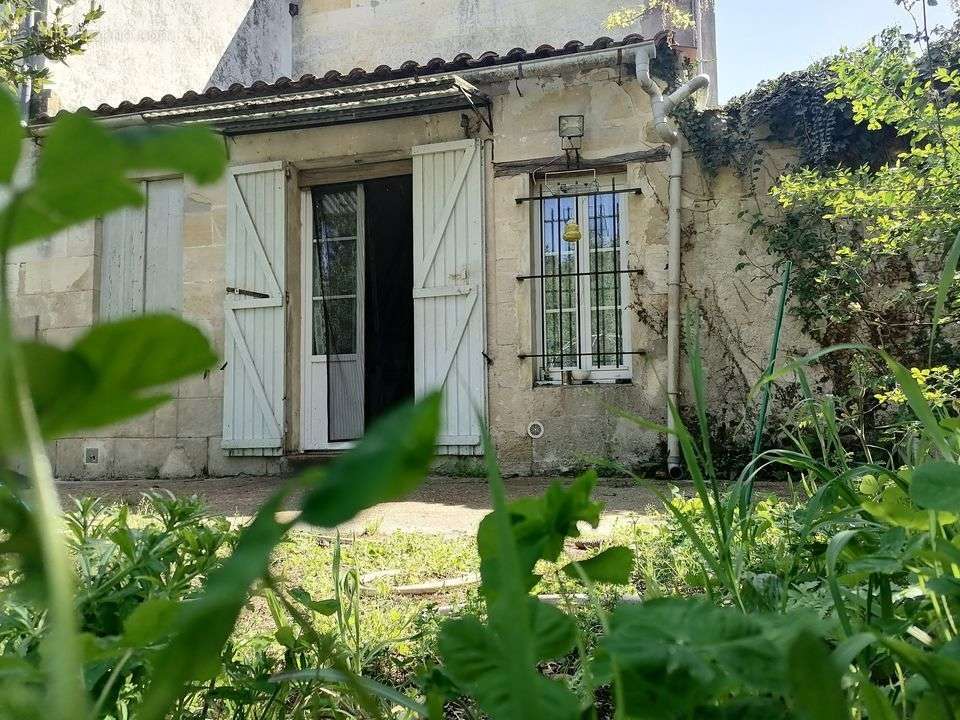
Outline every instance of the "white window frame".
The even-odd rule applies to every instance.
[[[611,383],[631,380],[633,371],[629,308],[630,300],[630,274],[623,271],[620,275],[621,340],[622,364],[615,367],[610,366],[594,367],[594,358],[590,354],[572,358],[562,367],[546,367],[544,327],[540,320],[544,315],[541,311],[543,298],[542,283],[546,280],[539,276],[533,284],[534,331],[536,360],[535,384],[545,385],[562,383],[562,373],[567,370],[584,369],[590,372],[589,380],[594,383]],[[593,312],[590,288],[591,275],[587,274],[577,278],[578,303],[577,314],[579,352],[588,352],[592,347],[592,332]],[[574,198],[579,206],[582,238],[576,245],[581,273],[589,270],[590,254],[589,197]],[[620,269],[625,271],[629,266],[630,228],[627,195],[617,194],[620,235],[619,239]],[[546,241],[543,237],[543,221],[540,202],[533,202],[533,241],[532,246],[534,275],[544,275],[542,244]],[[617,187],[627,187],[627,176],[620,174],[596,176],[601,189],[609,188],[614,180]],[[554,184],[538,181],[533,189],[536,196],[542,189],[545,199],[557,193]],[[554,309],[546,312],[560,312]]]

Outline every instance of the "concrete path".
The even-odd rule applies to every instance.
[[[388,532],[401,531],[440,534],[474,534],[482,517],[490,511],[489,489],[486,480],[471,478],[431,477],[415,492],[404,501],[384,503],[367,510],[341,529],[350,532]],[[58,487],[63,498],[95,495],[108,500],[137,504],[144,493],[166,491],[185,496],[200,495],[213,512],[240,518],[248,517],[280,486],[282,479],[274,477],[235,477],[175,481],[163,480],[82,481],[60,481]],[[659,507],[659,501],[649,489],[635,486],[624,480],[600,480],[594,496],[606,505],[599,532],[606,533],[618,522],[632,522]],[[547,478],[526,477],[505,480],[510,498],[542,494],[552,481]],[[295,506],[292,501],[288,506],[291,511]],[[560,482],[569,482],[570,478],[562,478]]]

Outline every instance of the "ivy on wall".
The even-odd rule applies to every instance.
[[[933,40],[889,30],[864,47],[822,61],[805,70],[781,76],[715,110],[699,111],[691,101],[677,112],[678,123],[707,177],[731,168],[767,212],[758,212],[748,230],[760,234],[773,258],[747,258],[738,266],[776,275],[778,265],[789,258],[795,265],[791,286],[791,311],[809,335],[823,346],[844,342],[867,342],[919,367],[940,363],[957,366],[958,352],[941,334],[932,354],[928,355],[931,310],[938,274],[946,251],[960,227],[960,113],[960,25],[939,32]],[[836,392],[861,395],[864,387],[883,385],[885,369],[849,356],[831,355],[825,368]],[[758,180],[773,151],[784,145],[792,149],[796,161],[777,175],[770,197],[763,197]],[[686,69],[665,63],[657,69],[668,84],[677,85]],[[960,314],[960,299],[952,293],[944,323],[953,325]]]
[[[785,74],[773,80],[764,81],[753,90],[730,101],[720,109],[699,110],[692,100],[677,109],[675,115],[681,130],[708,175],[715,175],[723,168],[730,167],[753,186],[763,164],[766,148],[773,144],[788,144],[796,150],[800,167],[826,169],[837,165],[866,163],[875,166],[887,159],[896,144],[896,133],[888,127],[877,132],[868,132],[856,122],[849,104],[830,102],[825,97],[835,89],[836,77],[830,68],[837,58],[828,58],[804,70]],[[689,71],[688,65],[665,61],[656,69],[669,86],[676,86]]]

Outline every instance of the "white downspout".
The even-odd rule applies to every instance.
[[[636,51],[636,76],[642,88],[650,96],[655,130],[659,139],[669,146],[668,232],[668,293],[667,326],[667,427],[672,430],[675,426],[671,407],[679,407],[678,381],[680,354],[680,295],[681,233],[680,218],[682,163],[683,155],[680,134],[668,118],[676,106],[698,90],[708,88],[710,81],[706,74],[697,75],[665,98],[650,74],[650,62],[656,53],[655,47],[642,47]],[[682,474],[679,440],[675,434],[671,433],[667,437],[667,469],[670,477],[677,478]]]

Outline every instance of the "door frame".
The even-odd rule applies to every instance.
[[[353,447],[357,441],[329,441],[329,424],[326,364],[330,361],[328,355],[312,355],[313,314],[312,254],[314,238],[312,187],[331,185],[354,185],[357,193],[357,250],[356,254],[357,300],[357,354],[363,359],[365,350],[364,337],[365,258],[364,254],[365,234],[365,202],[363,182],[357,182],[341,183],[322,183],[300,188],[301,229],[301,350],[300,419],[300,451],[305,452],[331,450],[345,450]],[[323,407],[320,437],[316,443],[310,441],[314,434],[308,423],[312,415],[309,410],[313,403]],[[322,372],[313,373],[315,366],[322,366]]]

